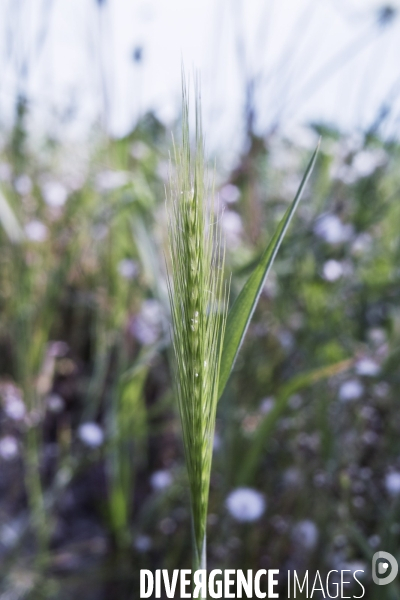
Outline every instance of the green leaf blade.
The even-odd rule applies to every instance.
[[[18,243],[24,240],[24,233],[14,213],[5,196],[4,196],[0,190],[0,222],[7,236],[12,243]]]
[[[319,148],[319,142],[311,158],[295,197],[278,226],[272,239],[254,270],[245,284],[228,314],[225,333],[220,370],[218,397],[220,398],[224,390],[232,370],[239,351],[265,282],[292,218],[301,199],[304,189],[313,169]]]

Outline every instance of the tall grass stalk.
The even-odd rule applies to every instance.
[[[169,278],[169,295],[171,308],[176,390],[181,420],[185,455],[190,487],[193,527],[193,570],[206,568],[206,524],[215,423],[221,355],[226,319],[226,301],[227,287],[224,283],[224,245],[215,215],[214,190],[205,165],[201,115],[201,101],[198,83],[195,84],[195,145],[191,148],[189,132],[189,107],[188,90],[183,76],[182,93],[182,143],[173,147],[173,160],[174,164],[167,201],[170,257]]]

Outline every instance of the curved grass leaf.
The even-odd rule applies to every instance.
[[[264,455],[267,443],[278,421],[284,413],[287,407],[290,398],[296,393],[305,388],[309,387],[318,382],[338,374],[346,371],[352,367],[355,359],[351,358],[333,364],[315,369],[311,371],[294,376],[291,380],[284,384],[277,395],[275,404],[270,412],[266,414],[258,426],[253,438],[251,446],[247,454],[243,458],[240,470],[238,472],[237,481],[238,485],[248,485],[254,478],[262,456]]]
[[[319,142],[311,158],[293,202],[287,210],[276,231],[270,243],[263,254],[258,264],[250,276],[229,312],[227,319],[220,371],[218,395],[220,399],[228,380],[260,295],[269,272],[294,213],[300,201],[305,186],[309,178],[315,163],[320,143]]]

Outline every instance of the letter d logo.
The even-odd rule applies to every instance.
[[[372,575],[374,583],[378,585],[386,585],[392,582],[396,577],[398,573],[398,564],[394,556],[386,551],[380,551],[375,553],[372,560]],[[390,572],[387,576],[383,577],[378,576]],[[389,564],[392,571],[388,572]],[[377,564],[378,560],[384,561]]]

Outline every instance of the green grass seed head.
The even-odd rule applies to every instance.
[[[182,426],[184,446],[191,494],[196,553],[200,560],[204,545],[215,421],[221,353],[226,320],[226,287],[224,283],[224,247],[214,210],[214,190],[208,179],[208,174],[205,166],[201,116],[201,103],[198,84],[196,86],[195,109],[196,117],[195,146],[191,149],[189,133],[189,103],[186,85],[183,77],[182,106],[182,143],[173,149],[174,170],[170,180],[169,196],[167,200],[170,256],[169,289],[171,309],[176,389]]]

